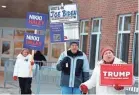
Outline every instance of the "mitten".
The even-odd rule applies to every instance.
[[[123,90],[125,88],[122,86],[120,86],[116,84],[114,87],[116,90]]]
[[[88,92],[88,87],[86,85],[82,84],[81,83],[80,88],[83,93],[83,94],[87,94]]]
[[[34,66],[34,61],[30,61],[32,66],[33,64]]]
[[[62,61],[60,63],[63,68],[67,62],[68,64],[68,61],[69,57],[64,57]]]
[[[17,81],[17,76],[13,76],[13,80]]]

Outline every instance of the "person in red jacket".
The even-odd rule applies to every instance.
[[[126,63],[114,56],[114,52],[112,48],[109,46],[106,47],[102,48],[101,51],[102,60],[97,63],[93,71],[91,78],[87,81],[81,84],[80,86],[80,90],[84,93],[88,93],[88,89],[91,89],[92,87],[96,87],[96,95],[110,95],[108,94],[113,95],[120,94],[124,95],[125,94],[124,87],[117,84],[116,84],[113,86],[102,86],[99,84],[100,80],[100,64],[128,64]]]
[[[23,49],[19,55],[18,54],[17,59],[14,67],[13,80],[17,81],[18,78],[19,81],[19,85],[21,90],[21,94],[30,94],[32,93],[31,89],[32,77],[33,75],[31,71],[33,65],[33,68],[35,68],[34,61],[31,60],[32,57],[30,53],[29,55],[29,50],[27,49]]]

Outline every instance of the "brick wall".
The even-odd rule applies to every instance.
[[[112,46],[116,51],[117,30],[118,26],[118,16],[124,14],[132,14],[131,21],[131,29],[130,40],[129,51],[128,58],[128,62],[132,62],[132,54],[133,42],[133,38],[135,23],[135,13],[137,12],[138,8],[138,0],[76,0],[77,5],[78,4],[80,19],[89,19],[97,17],[102,17],[102,28],[101,26],[102,32],[102,36],[100,44],[100,48],[101,48],[106,45],[109,45]],[[88,42],[88,46],[90,46],[90,42]],[[88,53],[90,50],[90,48],[88,48]],[[90,35],[89,38],[90,40]]]

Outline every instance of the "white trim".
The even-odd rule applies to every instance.
[[[102,18],[96,18],[92,20],[91,33],[91,34],[94,33],[102,32],[100,31]],[[93,32],[93,24],[95,20],[99,20],[99,26],[98,27],[99,31],[95,32]]]
[[[101,34],[101,32],[92,32],[91,35],[97,34]]]
[[[127,16],[125,17],[132,16],[132,14],[122,14],[124,15],[119,15],[119,17],[124,17]]]
[[[80,33],[81,37],[83,35],[88,35],[88,33]]]
[[[95,66],[97,62],[99,57],[98,58],[99,52],[100,44],[101,30],[101,26],[102,18],[96,18],[92,20],[91,30],[91,34],[90,37],[91,35],[90,39],[90,43],[91,47],[90,45],[89,59],[89,64],[91,60],[90,56],[91,58],[91,54],[92,42],[92,35],[96,35],[97,36],[96,41],[96,50],[95,54],[96,52],[95,57]],[[94,20],[99,20],[99,25],[98,30],[100,31],[94,32],[93,31],[93,26]]]
[[[138,19],[138,30],[136,30],[137,18],[137,16],[139,16],[139,13],[136,14],[135,26],[135,32],[139,32],[139,17]]]
[[[130,30],[129,31],[124,31],[125,17],[131,17],[132,15],[131,14],[126,14],[126,15],[119,15],[119,17],[118,17],[118,29],[117,30],[118,32],[117,32],[117,42],[116,42],[116,56],[120,58],[122,57],[122,51],[121,51],[122,50],[122,43],[124,42],[122,41],[122,34],[130,34]],[[120,18],[122,18],[122,23],[121,23],[121,30],[119,31],[119,26],[120,26]],[[118,54],[118,48],[119,48],[119,54]],[[120,38],[119,35],[120,35]],[[131,23],[130,23],[131,24]],[[131,26],[130,27],[131,27]],[[130,28],[131,29],[131,28]]]
[[[118,31],[118,34],[122,33],[120,34],[125,33],[130,33],[130,31]]]

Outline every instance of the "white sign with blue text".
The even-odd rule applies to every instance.
[[[66,5],[62,5],[64,6],[58,5],[49,6],[49,13],[50,21],[51,23],[66,22],[75,22],[79,20],[78,15],[77,5],[75,4],[70,4]]]

